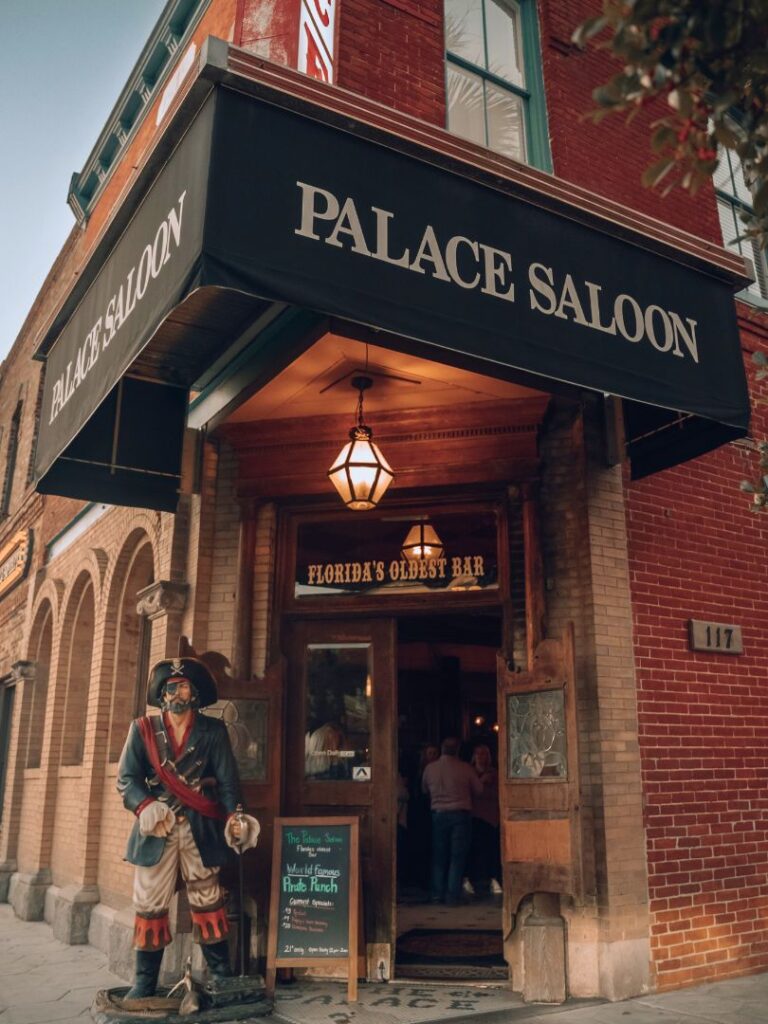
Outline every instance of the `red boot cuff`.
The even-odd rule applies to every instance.
[[[172,940],[170,929],[168,912],[153,916],[146,916],[136,913],[134,931],[134,949],[144,951],[151,951],[161,949],[168,945]]]
[[[226,907],[223,903],[207,908],[190,908],[194,941],[203,944],[211,944],[220,941],[228,936],[229,928]]]

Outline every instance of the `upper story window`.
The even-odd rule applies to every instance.
[[[2,495],[0,497],[0,518],[5,518],[9,513],[17,456],[22,410],[22,402],[18,402],[9,427],[6,457],[5,477],[3,483]]]
[[[534,0],[445,0],[447,122],[449,131],[519,161],[550,169]]]
[[[768,301],[768,268],[765,254],[755,240],[739,237],[744,234],[745,226],[739,216],[740,212],[752,212],[752,194],[746,182],[738,156],[733,151],[720,148],[718,165],[713,177],[717,197],[718,211],[724,246],[729,250],[748,259],[756,280],[742,292],[741,297]]]

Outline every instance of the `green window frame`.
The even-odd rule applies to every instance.
[[[747,259],[751,265],[755,279],[753,283],[738,293],[738,297],[768,309],[768,267],[765,254],[755,240],[741,237],[746,228],[739,214],[752,212],[752,195],[744,176],[740,161],[736,153],[721,147],[719,151],[719,161],[713,177],[723,244],[726,249]]]
[[[535,0],[445,0],[446,72],[446,110],[448,130],[507,156],[552,173]]]

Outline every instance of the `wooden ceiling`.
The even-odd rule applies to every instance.
[[[537,475],[537,433],[550,396],[527,387],[329,332],[256,394],[243,403],[214,433],[234,446],[240,461],[239,492],[242,497],[281,497],[330,493],[326,472],[346,440],[355,420],[357,393],[350,380],[361,372],[373,379],[373,386],[365,395],[365,421],[397,475],[389,494],[426,487],[516,481]]]

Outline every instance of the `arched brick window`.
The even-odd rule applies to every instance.
[[[12,676],[0,677],[0,823],[3,819],[3,810],[6,778],[14,705],[16,690]]]
[[[46,600],[38,610],[31,634],[32,641],[29,651],[30,658],[35,664],[35,672],[32,705],[29,726],[26,761],[26,768],[36,768],[40,766],[43,741],[43,734],[48,696],[48,685],[52,645],[53,619],[51,606]]]
[[[130,538],[118,562],[118,568],[113,586],[114,620],[117,627],[115,642],[116,651],[113,678],[108,760],[113,763],[118,760],[131,719],[144,711],[146,681],[148,673],[148,658],[151,639],[151,622],[137,613],[137,593],[154,580],[154,567],[152,547],[143,531],[137,538]]]
[[[81,577],[73,592],[64,628],[69,637],[63,665],[66,675],[66,691],[60,765],[80,765],[83,759],[87,717],[88,696],[90,687],[94,638],[94,620],[95,612],[93,584],[88,577]]]

